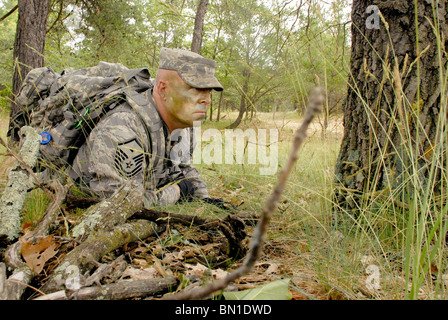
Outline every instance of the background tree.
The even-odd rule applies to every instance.
[[[14,48],[14,62],[15,64],[13,80],[13,93],[17,94],[22,82],[24,78],[30,70],[44,65],[44,54],[45,42],[47,19],[49,11],[49,0],[18,0],[18,13],[19,11]]]
[[[392,194],[394,198],[405,202],[410,198],[414,199],[428,195],[442,183],[446,184],[446,178],[441,180],[437,178],[446,163],[446,73],[447,59],[445,50],[448,37],[448,13],[445,1],[380,1],[354,0],[352,8],[352,23],[351,70],[349,80],[349,86],[344,107],[344,121],[345,131],[336,168],[337,187],[336,198],[338,204],[350,208],[365,207],[362,201],[376,201],[386,194]]]
[[[254,117],[257,111],[266,112],[302,109],[309,91],[316,83],[316,74],[321,80],[328,74],[328,90],[335,90],[330,95],[337,97],[343,95],[345,86],[343,65],[344,59],[338,58],[337,63],[333,63],[333,57],[340,57],[348,45],[342,40],[336,41],[336,25],[340,24],[342,18],[330,15],[323,9],[321,14],[308,9],[308,1],[277,0],[267,3],[256,1],[217,0],[209,2],[203,24],[201,54],[217,61],[217,76],[226,88],[224,92],[214,95],[209,118],[218,113],[221,120],[223,112],[238,111],[238,116],[234,114],[226,115],[227,119],[238,117],[235,124]],[[80,68],[95,65],[100,61],[119,62],[129,67],[148,67],[153,75],[157,67],[159,51],[162,46],[191,50],[193,42],[192,33],[199,7],[199,0],[156,0],[124,1],[56,0],[51,2],[48,19],[45,43],[45,64],[59,72],[69,67]],[[0,83],[7,88],[11,87],[12,70],[11,43],[14,37],[10,30],[17,18],[17,12],[0,22],[0,45],[2,49],[0,56]],[[3,16],[12,9],[17,2],[12,0],[0,0],[0,15]],[[344,10],[347,0],[339,0],[334,9]],[[320,36],[322,42],[317,46],[311,43]],[[344,33],[341,27],[340,40]],[[333,78],[332,71],[339,75]],[[304,30],[309,30],[307,38]],[[310,66],[316,67],[310,72]]]
[[[11,93],[12,89],[11,87],[12,83],[13,67],[13,56],[15,32],[17,27],[17,10],[11,10],[17,6],[17,1],[8,0],[4,2],[0,9],[0,16],[2,16],[2,20],[0,22],[0,90],[4,91],[4,95],[7,96]],[[12,15],[8,13],[13,12]]]
[[[199,54],[201,49],[202,44],[203,32],[203,26],[206,12],[209,1],[207,0],[200,0],[199,3],[195,19],[195,23],[194,27],[192,44],[191,47],[191,51]]]
[[[273,61],[275,54],[275,46],[272,40],[271,35],[275,27],[269,10],[262,2],[254,1],[242,1],[234,3],[229,13],[233,22],[229,27],[228,33],[233,36],[228,40],[232,50],[231,60],[235,61],[233,65],[235,69],[230,71],[232,75],[233,81],[232,89],[237,91],[238,97],[238,116],[228,128],[234,128],[238,126],[248,111],[254,112],[257,100],[264,96],[270,91],[274,90],[282,79],[276,77],[282,65],[274,64]]]

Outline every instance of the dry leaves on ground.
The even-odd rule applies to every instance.
[[[35,244],[27,241],[22,238],[20,239],[21,247],[21,251],[23,258],[28,266],[32,269],[35,274],[39,274],[43,269],[46,262],[56,255],[58,251],[59,243],[54,241],[54,235],[50,235],[39,239],[40,240]]]

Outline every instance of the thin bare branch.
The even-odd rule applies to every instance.
[[[325,99],[323,90],[320,88],[315,88],[310,94],[308,107],[305,114],[302,125],[296,130],[292,148],[288,161],[282,171],[280,172],[276,186],[267,200],[263,209],[261,218],[253,234],[248,255],[241,266],[237,269],[230,273],[224,278],[218,281],[210,283],[204,287],[189,291],[182,291],[174,295],[167,295],[163,299],[183,300],[196,299],[202,299],[209,296],[216,291],[225,289],[230,283],[251,271],[261,254],[268,226],[272,216],[275,210],[286,185],[287,180],[293,167],[297,160],[299,151],[306,137],[306,132],[315,115],[320,112]]]
[[[18,5],[15,6],[7,13],[2,17],[0,18],[0,22],[4,20],[12,14],[18,9]]]

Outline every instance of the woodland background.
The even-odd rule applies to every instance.
[[[330,108],[339,104],[344,94],[344,85],[349,54],[349,1],[336,1],[310,6],[304,1],[210,1],[205,16],[202,40],[201,54],[217,61],[217,76],[226,88],[222,96],[215,94],[210,119],[220,119],[219,109],[239,111],[241,104],[246,104],[250,118],[256,111],[269,112],[280,110],[303,110],[309,89],[318,83],[327,86],[330,93]],[[130,68],[146,66],[154,74],[158,64],[158,54],[162,46],[190,49],[198,1],[115,1],[51,1],[44,52],[45,64],[58,71],[68,67],[80,68],[94,65],[101,61],[120,62]],[[3,90],[10,88],[14,64],[12,58],[17,17],[16,13],[2,22],[1,41],[1,76],[0,80]],[[2,1],[0,10],[4,16],[18,1]]]
[[[217,61],[216,76],[226,89],[221,93],[214,92],[211,107],[203,128],[277,128],[279,132],[279,171],[285,163],[293,138],[293,132],[301,122],[311,88],[322,86],[327,94],[324,108],[309,128],[307,138],[269,228],[264,253],[254,272],[237,282],[238,290],[252,289],[279,279],[287,279],[288,294],[280,290],[277,297],[300,299],[445,299],[447,295],[446,205],[447,169],[446,139],[447,97],[446,48],[448,31],[446,1],[321,0],[223,1],[157,0],[127,1],[51,0],[45,36],[44,64],[58,71],[71,67],[78,68],[96,65],[100,61],[119,62],[130,68],[147,67],[153,75],[157,67],[160,48],[164,46],[193,50]],[[208,185],[212,196],[224,198],[246,213],[259,213],[276,182],[276,176],[259,176],[257,165],[201,165],[197,166]],[[15,63],[13,54],[17,22],[16,0],[2,0],[0,4],[0,104],[2,109],[1,132],[4,138],[8,125]],[[190,248],[180,247],[187,234],[170,234],[169,240],[146,243],[146,251],[159,258],[164,269],[172,272]],[[38,220],[48,204],[45,194],[33,189],[24,206],[24,224]],[[173,212],[211,217],[224,215],[200,204],[190,203],[162,209]],[[146,256],[143,260],[133,250],[130,258],[134,269],[160,266]],[[6,175],[11,159],[6,153],[0,157],[2,174]],[[200,264],[217,274],[216,265],[204,256]],[[184,266],[180,272],[191,273],[194,268]],[[202,27],[194,22],[203,19],[202,33],[196,33]],[[235,261],[226,266],[231,269],[240,262]],[[267,292],[257,289],[255,297]],[[51,270],[51,259],[44,270]]]

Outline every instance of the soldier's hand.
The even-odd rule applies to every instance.
[[[194,192],[195,191],[193,186],[191,182],[187,179],[183,179],[176,185],[179,187],[180,191],[180,197],[179,201],[191,201],[193,200]]]
[[[224,199],[218,198],[203,198],[202,200],[207,203],[212,204],[222,209],[230,211],[236,211],[237,209],[237,207],[231,203],[223,200]]]

